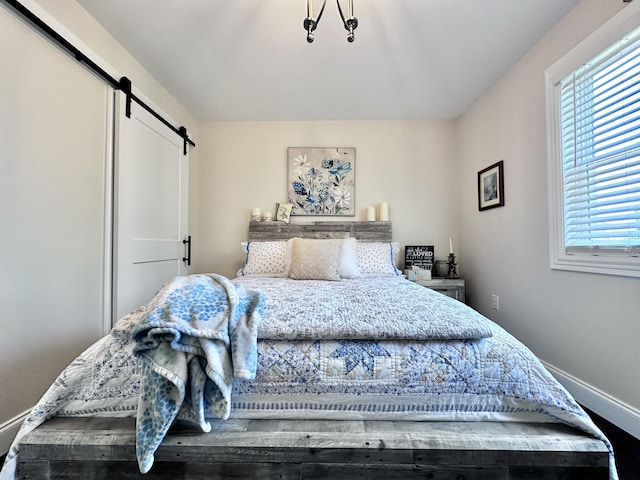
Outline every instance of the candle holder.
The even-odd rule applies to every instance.
[[[451,279],[456,279],[458,278],[457,269],[457,263],[455,260],[456,258],[454,253],[450,253],[448,256],[448,273],[446,277],[446,278]]]

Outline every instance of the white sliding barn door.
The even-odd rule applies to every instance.
[[[188,154],[184,155],[184,143],[182,138],[136,103],[132,101],[130,118],[125,117],[126,96],[119,90],[116,94],[116,117],[114,155],[115,180],[114,193],[114,322],[134,309],[147,303],[165,282],[177,275],[184,275],[188,273],[185,260],[187,247],[184,242],[188,234]]]

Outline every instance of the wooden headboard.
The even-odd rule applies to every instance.
[[[356,221],[340,222],[318,221],[306,223],[260,222],[251,221],[249,225],[248,241],[267,241],[286,240],[290,238],[297,237],[324,239],[354,237],[360,240],[372,242],[390,242],[392,238],[391,223],[387,222]]]

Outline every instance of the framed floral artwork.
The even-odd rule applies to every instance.
[[[355,148],[329,147],[325,148],[307,147],[288,147],[288,201],[293,204],[292,215],[330,215],[355,216]]]

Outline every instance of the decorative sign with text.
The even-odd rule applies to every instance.
[[[435,262],[434,248],[433,244],[428,246],[405,246],[405,269],[410,269],[414,266],[424,269],[431,270]]]

